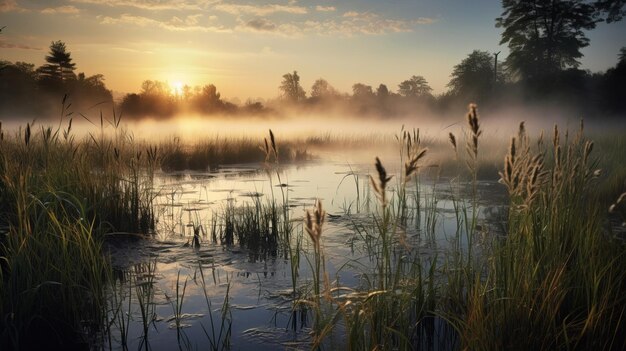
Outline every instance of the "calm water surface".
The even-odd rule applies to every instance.
[[[285,198],[289,206],[295,235],[302,235],[303,217],[319,198],[328,214],[323,234],[323,243],[327,271],[332,280],[338,279],[342,286],[358,287],[359,274],[369,262],[361,241],[354,229],[355,225],[366,225],[378,208],[376,198],[370,191],[368,174],[375,171],[373,165],[326,162],[312,162],[307,164],[281,166],[279,170],[265,170],[262,165],[241,165],[204,173],[190,172],[158,175],[155,180],[154,193],[158,221],[155,236],[146,240],[112,240],[108,245],[116,272],[116,284],[110,288],[111,309],[120,312],[112,323],[110,337],[105,337],[104,348],[124,349],[122,340],[126,337],[128,350],[143,349],[147,346],[143,337],[142,306],[147,306],[148,315],[154,315],[148,329],[148,348],[154,350],[207,349],[220,332],[221,310],[227,291],[232,331],[229,339],[233,350],[309,349],[309,321],[297,315],[295,327],[292,312],[292,288],[290,264],[282,252],[260,256],[237,245],[226,246],[212,240],[211,229],[222,225],[222,214],[228,206],[238,207],[274,199],[281,204]],[[420,215],[411,217],[405,228],[407,240],[426,255],[445,252],[458,227],[452,197],[467,199],[469,186],[457,180],[437,179],[435,170],[424,170],[419,181],[419,195],[415,195],[415,181],[410,186],[412,196],[409,205],[415,214],[418,204]],[[506,199],[503,187],[495,182],[481,182],[478,187],[482,237],[494,236],[500,229]],[[300,265],[299,286],[311,281],[309,265],[303,253]],[[200,249],[191,246],[194,228],[200,228]],[[341,348],[343,336],[334,334],[328,344]],[[174,318],[176,306],[180,306],[180,328],[176,327]],[[309,238],[303,237],[303,251],[312,252]],[[202,273],[211,307],[209,308],[202,285]],[[423,230],[429,226],[433,229],[430,236]],[[436,208],[435,215],[430,214],[428,208]]]

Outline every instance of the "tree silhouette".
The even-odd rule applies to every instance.
[[[556,73],[570,67],[578,67],[581,62],[577,61],[583,56],[580,50],[588,45],[589,41],[582,30],[592,30],[600,19],[598,9],[591,4],[581,0],[526,1],[522,0],[502,0],[504,11],[500,17],[496,19],[496,27],[505,29],[502,34],[501,44],[508,44],[510,52],[506,62],[513,73],[525,79],[544,78],[549,75]]]
[[[196,103],[199,110],[206,113],[215,112],[221,110],[223,106],[223,102],[221,100],[221,94],[217,90],[216,85],[210,84],[202,87],[201,94],[195,99],[197,99]]]
[[[619,60],[615,67],[608,69],[603,78],[602,89],[602,94],[605,106],[608,112],[618,114],[626,111],[626,89],[624,89],[624,82],[626,82],[626,47],[622,47],[618,55]]]
[[[621,20],[626,13],[624,8],[626,4],[626,0],[598,0],[594,3],[598,12],[607,14],[606,21],[608,23],[615,22]]]
[[[406,80],[400,83],[398,92],[403,96],[408,97],[420,97],[427,96],[431,95],[432,89],[426,80],[423,76],[418,76],[414,75],[408,80]]]
[[[494,68],[492,56],[489,52],[483,51],[475,50],[454,67],[451,80],[447,85],[451,90],[452,94],[463,99],[470,100],[478,102],[488,95],[493,91],[494,77]],[[500,76],[498,80],[502,79]]]
[[[66,51],[66,45],[61,41],[51,42],[49,54],[45,58],[47,64],[45,64],[38,69],[38,74],[43,80],[64,81],[77,78],[75,74],[74,75],[75,66],[70,55],[71,53]]]
[[[376,94],[379,99],[383,100],[389,97],[390,93],[386,85],[384,84],[380,84],[376,91]]]
[[[371,86],[360,83],[357,83],[352,86],[353,94],[353,98],[361,100],[366,100],[371,99],[374,95],[373,90]]]
[[[311,97],[318,98],[326,98],[337,95],[336,89],[329,84],[325,79],[320,78],[315,81],[311,88]]]
[[[283,80],[279,88],[282,92],[282,96],[286,99],[292,102],[296,102],[300,101],[304,99],[306,94],[300,84],[300,78],[297,73],[297,71],[294,71],[293,74],[289,73],[283,75]]]

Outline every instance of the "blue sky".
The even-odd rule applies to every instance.
[[[277,96],[281,75],[297,69],[307,92],[316,78],[324,78],[341,91],[348,92],[356,81],[377,87],[382,82],[395,91],[400,82],[414,75],[423,75],[438,94],[444,91],[453,67],[473,50],[502,51],[501,58],[507,55],[507,47],[499,45],[500,29],[495,28],[495,19],[502,12],[500,1],[419,1],[415,0],[317,1],[272,0],[268,1],[192,0],[61,0],[45,1],[23,0],[0,0],[0,26],[6,26],[0,37],[0,58],[11,61],[24,61],[42,64],[50,41],[65,40],[79,71],[89,74],[103,73],[109,87],[119,92],[137,91],[145,78],[192,85],[214,83],[225,97],[254,98],[269,98]],[[626,24],[622,23],[602,24],[588,34],[592,44],[583,50],[582,68],[598,71],[615,65],[619,48],[626,45]]]

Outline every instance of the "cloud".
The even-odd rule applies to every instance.
[[[332,12],[336,11],[336,8],[333,6],[324,6],[318,5],[315,7],[316,11],[321,12]]]
[[[16,1],[17,0],[0,0],[0,13],[9,12],[27,12],[28,10],[19,6]]]
[[[300,37],[307,34],[328,35],[336,35],[348,37],[358,35],[382,35],[391,33],[412,32],[416,26],[432,23],[436,20],[430,18],[400,19],[385,17],[375,13],[350,11],[322,20],[306,19],[290,21],[281,21],[274,18],[270,20],[263,16],[278,10],[275,6],[291,7],[295,5],[266,5],[259,7],[248,5],[232,5],[240,11],[250,14],[260,14],[252,18],[245,18],[245,15],[237,16],[235,25],[230,26],[218,24],[216,16],[210,15],[204,15],[200,13],[186,16],[174,16],[169,19],[159,19],[125,13],[117,17],[99,16],[100,23],[108,25],[119,24],[129,24],[142,27],[156,27],[170,31],[209,32],[225,33],[240,32],[265,33],[287,37]],[[221,2],[219,6],[227,6]]]
[[[426,18],[408,19],[410,20],[386,18],[376,14],[370,13],[348,12],[341,17],[325,20],[308,20],[296,22],[282,23],[278,23],[263,19],[257,19],[246,22],[239,20],[239,24],[234,30],[241,31],[264,32],[289,37],[299,37],[307,34],[330,35],[335,35],[349,37],[357,35],[382,35],[392,33],[410,32],[414,30],[415,26],[433,23],[434,19]]]
[[[258,18],[260,19],[256,19],[246,22],[246,26],[251,28],[257,31],[273,31],[276,29],[276,25],[270,21],[262,18]]]
[[[157,20],[152,18],[127,14],[122,14],[121,16],[116,18],[107,16],[105,17],[100,17],[100,23],[106,25],[129,24],[147,28],[149,26],[161,28],[170,31],[182,31],[205,32],[229,32],[232,31],[224,27],[212,26],[207,26],[200,24],[200,18],[204,15],[200,14],[190,15],[182,18],[175,16],[166,21]]]
[[[130,7],[147,10],[161,11],[164,10],[199,10],[204,8],[208,5],[217,2],[216,0],[198,0],[194,1],[176,0],[69,0],[72,2],[77,3],[99,5],[105,5],[111,7]]]
[[[7,49],[15,49],[34,50],[42,50],[41,48],[33,47],[27,45],[21,44],[16,44],[4,41],[5,40],[0,40],[0,48]]]
[[[327,32],[347,35],[362,34],[381,35],[379,34],[406,32],[411,32],[415,26],[431,24],[435,22],[434,18],[419,17],[415,19],[400,19],[386,18],[374,13],[350,11],[342,15],[343,19],[338,21],[324,22],[320,25],[325,28]]]
[[[213,6],[213,8],[217,10],[235,15],[245,14],[249,14],[261,17],[276,13],[301,14],[307,14],[308,10],[304,7],[292,5],[281,5],[277,4],[259,5],[248,5],[234,4],[220,3]]]
[[[46,8],[42,10],[41,11],[42,14],[76,14],[80,13],[80,9],[70,5],[71,6],[62,6],[54,8]]]
[[[149,54],[153,54],[153,51],[146,50],[142,50],[134,49],[126,47],[112,47],[111,49],[125,52],[134,53]]]

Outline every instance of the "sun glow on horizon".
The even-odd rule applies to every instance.
[[[172,84],[172,92],[176,95],[182,95],[183,89],[183,88],[185,84],[180,81],[174,81]]]

